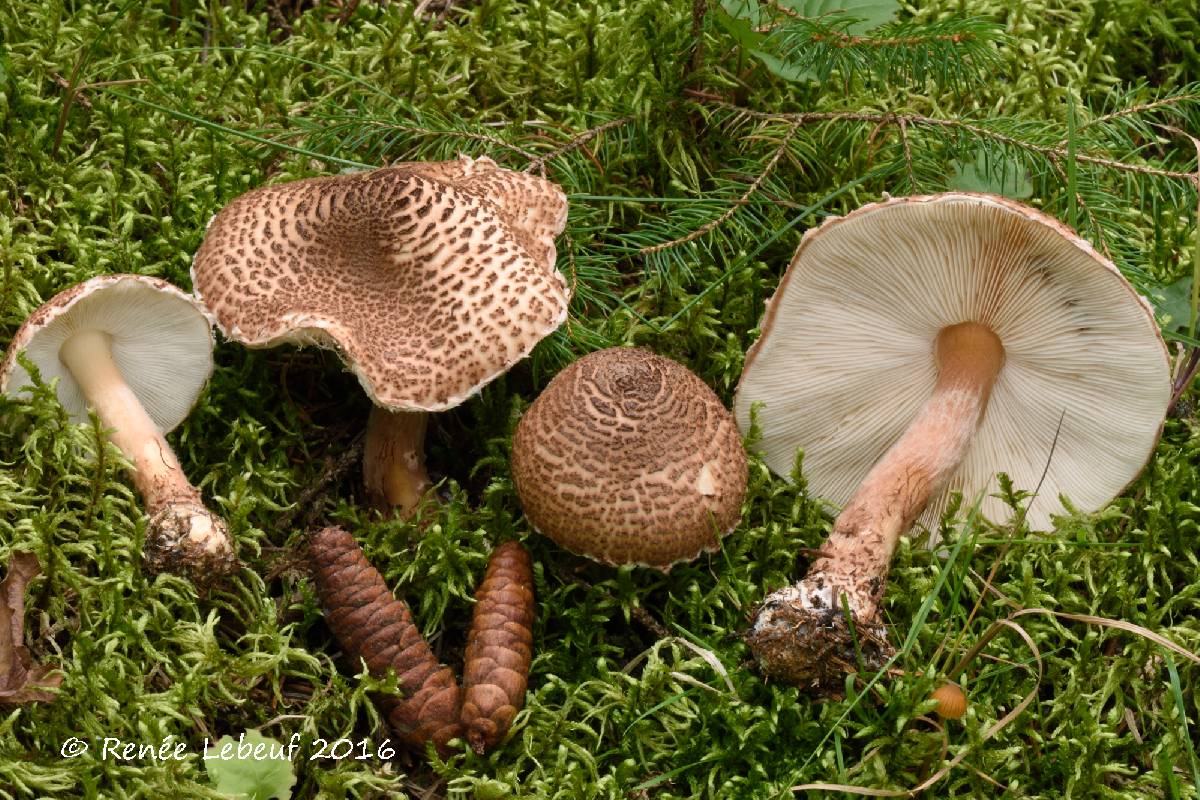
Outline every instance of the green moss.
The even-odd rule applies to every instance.
[[[486,758],[309,761],[314,737],[382,743],[387,736],[367,693],[389,683],[357,678],[326,630],[307,581],[287,564],[301,531],[279,528],[279,517],[361,430],[369,404],[333,354],[287,349],[253,352],[221,343],[214,377],[198,408],[170,438],[210,504],[228,518],[249,569],[207,597],[173,577],[146,578],[138,563],[144,526],[138,499],[94,425],[69,425],[47,388],[26,403],[0,399],[0,563],[16,548],[36,551],[46,572],[32,587],[27,623],[36,657],[63,665],[66,676],[57,702],[7,709],[0,719],[0,797],[211,797],[201,757],[203,741],[254,727],[281,741],[303,734],[296,796],[411,796],[564,798],[786,798],[795,784],[827,780],[900,790],[921,782],[942,764],[943,735],[927,721],[934,682],[1010,607],[981,585],[994,566],[994,588],[1016,604],[1129,620],[1200,651],[1200,431],[1193,415],[1171,420],[1144,477],[1103,513],[1065,517],[1053,536],[946,521],[943,538],[962,547],[953,561],[907,541],[897,555],[885,606],[895,642],[911,641],[892,674],[846,700],[822,702],[761,680],[739,635],[762,595],[798,577],[830,523],[822,505],[754,460],[743,523],[718,554],[663,574],[592,566],[530,533],[508,478],[507,449],[518,415],[563,363],[605,344],[637,343],[688,363],[728,402],[765,304],[802,232],[818,220],[889,192],[941,190],[958,161],[984,150],[1028,169],[1035,202],[1065,217],[1074,207],[1132,278],[1147,289],[1189,273],[1197,197],[1188,182],[1079,164],[1079,197],[1068,197],[1061,163],[1038,153],[1065,137],[1068,98],[1079,101],[1078,152],[1189,173],[1196,169],[1191,143],[1155,125],[1200,130],[1200,103],[1180,98],[1161,110],[1104,120],[1112,109],[1198,92],[1189,2],[928,2],[901,12],[910,23],[972,14],[1005,30],[995,70],[973,77],[970,92],[850,73],[820,85],[782,82],[741,50],[709,12],[700,69],[692,72],[692,2],[482,0],[441,26],[421,20],[407,3],[364,3],[342,24],[339,7],[318,5],[281,28],[264,2],[42,3],[20,0],[0,9],[0,345],[43,300],[83,278],[118,271],[158,275],[184,286],[208,218],[230,199],[255,185],[387,161],[487,154],[516,169],[605,121],[629,119],[545,164],[573,199],[559,264],[577,284],[570,322],[527,360],[461,408],[436,416],[429,433],[430,466],[445,498],[424,527],[370,517],[353,473],[333,483],[322,508],[327,518],[350,527],[451,664],[463,646],[473,591],[494,541],[522,537],[533,550],[539,604],[529,702],[508,742]],[[1179,658],[1174,684],[1160,648],[1132,635],[1037,616],[1020,620],[1040,651],[1045,675],[1036,686],[1032,653],[1016,634],[1000,634],[964,675],[972,710],[948,728],[949,754],[972,751],[932,792],[939,797],[1193,797],[1200,670]],[[785,120],[747,120],[695,93],[763,111],[889,112],[977,122],[1018,145],[959,128],[908,128],[909,162],[896,127],[844,120],[800,128],[745,206],[706,236],[656,254],[639,252],[716,220],[762,172],[788,134]],[[154,744],[170,736],[189,745],[185,761],[100,760],[103,736]],[[987,743],[982,734],[1031,691],[1031,708]],[[644,607],[673,637],[660,641],[631,615]],[[92,743],[88,756],[64,760],[59,750],[71,735]],[[81,87],[69,109],[62,83]]]

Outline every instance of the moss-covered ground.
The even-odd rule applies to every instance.
[[[33,550],[44,569],[27,596],[27,640],[37,660],[60,666],[65,678],[54,702],[0,707],[0,797],[213,797],[202,742],[253,728],[281,741],[302,734],[294,797],[784,798],[811,781],[905,791],[963,755],[926,797],[1196,798],[1200,789],[1200,666],[1136,632],[1038,612],[1000,629],[962,676],[971,704],[962,721],[937,722],[928,696],[944,673],[997,622],[1026,607],[1126,622],[1200,653],[1200,433],[1193,390],[1185,391],[1143,476],[1104,511],[1063,517],[1048,535],[969,519],[970,498],[944,523],[942,555],[923,548],[920,530],[897,553],[884,610],[900,655],[886,676],[858,675],[844,700],[819,700],[761,679],[740,636],[762,595],[799,577],[830,524],[829,510],[805,491],[802,463],[792,483],[753,461],[743,520],[719,553],[662,573],[594,566],[530,532],[510,483],[507,453],[515,421],[553,374],[571,359],[605,344],[639,344],[688,364],[729,403],[765,303],[804,229],[884,193],[944,190],[976,159],[1009,163],[1029,179],[1000,186],[1082,227],[1155,302],[1174,339],[1195,342],[1177,323],[1199,261],[1193,184],[1200,58],[1194,0],[934,0],[898,9],[913,26],[978,19],[986,69],[938,70],[957,61],[951,46],[929,55],[929,70],[840,67],[824,79],[785,80],[748,47],[754,32],[717,4],[651,0],[479,0],[438,15],[442,3],[374,2],[8,0],[0,5],[0,348],[41,302],[77,281],[109,271],[157,275],[190,289],[188,270],[209,218],[235,195],[265,183],[392,161],[486,154],[517,170],[538,158],[572,200],[559,265],[577,285],[570,322],[504,378],[430,425],[428,458],[442,498],[415,525],[368,514],[355,469],[339,474],[300,510],[292,506],[355,441],[369,404],[334,354],[314,349],[251,350],[219,343],[214,377],[194,413],[170,436],[188,472],[233,528],[246,569],[202,597],[183,579],[146,576],[139,561],[145,519],[118,455],[95,425],[69,425],[49,388],[29,400],[0,400],[0,564],[15,550]],[[315,737],[381,744],[388,735],[368,697],[381,683],[357,678],[324,625],[307,578],[292,563],[305,518],[334,521],[352,530],[449,664],[459,663],[474,590],[493,542],[520,537],[534,553],[538,612],[529,699],[509,739],[488,756],[311,759]],[[100,758],[104,736],[137,743],[186,742],[183,760]],[[829,112],[829,120],[752,117],[730,106],[764,113]],[[59,753],[70,736],[92,746],[72,760]],[[1076,158],[1080,154],[1148,167],[1150,173]],[[1029,696],[1031,702],[997,733],[989,729]],[[670,249],[653,246],[702,232]]]

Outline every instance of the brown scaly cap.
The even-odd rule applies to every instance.
[[[514,439],[512,459],[513,478],[527,517],[535,528],[568,549],[609,564],[639,564],[667,570],[675,563],[719,548],[719,538],[737,526],[747,483],[747,463],[734,420],[711,389],[683,365],[640,349],[610,348],[583,357],[557,375],[521,419]]]
[[[565,320],[570,292],[563,275],[555,270],[555,239],[566,223],[567,203],[559,187],[543,179],[501,168],[488,158],[462,158],[452,162],[406,163],[374,171],[302,180],[257,189],[237,198],[213,218],[192,268],[193,285],[226,336],[249,346],[271,346],[288,341],[336,346],[376,404],[395,411],[437,411],[456,406],[526,355]]]

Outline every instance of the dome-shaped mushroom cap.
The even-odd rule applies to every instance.
[[[1151,310],[1111,263],[1061,223],[1023,204],[987,195],[946,194],[886,200],[828,221],[805,235],[763,318],[761,339],[749,351],[734,406],[739,425],[748,430],[751,408],[758,403],[764,460],[778,475],[789,475],[798,448],[804,451],[804,472],[812,493],[844,506],[871,468],[900,437],[932,393],[937,374],[933,346],[940,328],[969,320],[988,325],[1001,340],[1006,358],[967,454],[940,493],[932,497],[920,521],[934,528],[952,492],[961,492],[969,503],[979,491],[997,492],[996,472],[1009,473],[1017,489],[1035,490],[1045,468],[1045,480],[1026,517],[1033,530],[1050,530],[1052,514],[1062,513],[1061,494],[1084,512],[1101,508],[1138,474],[1155,446],[1170,397],[1170,372],[1167,354]],[[983,515],[1000,523],[1009,518],[1010,508],[990,495],[983,500]]]
[[[972,320],[990,326],[1004,346],[1004,364],[966,456],[920,518],[925,525],[936,525],[952,492],[961,492],[969,503],[979,491],[997,492],[996,473],[1008,473],[1017,488],[1033,492],[1046,468],[1045,481],[1026,518],[1034,530],[1050,530],[1050,516],[1063,511],[1060,494],[1084,511],[1098,510],[1137,476],[1156,444],[1170,395],[1170,365],[1151,310],[1112,264],[1063,224],[1030,207],[1003,198],[957,193],[886,200],[829,220],[805,235],[762,320],[762,336],[750,350],[734,404],[739,426],[749,429],[751,408],[759,402],[763,457],[777,475],[789,475],[798,449],[804,449],[804,473],[812,493],[844,506],[870,469],[900,437],[931,393],[937,376],[933,342],[941,327]],[[1009,517],[1008,506],[989,496],[983,503],[983,515],[1000,523]]]
[[[685,366],[641,349],[611,348],[586,355],[559,373],[524,414],[514,437],[512,460],[513,478],[527,518],[537,530],[568,549],[608,564],[638,564],[664,569],[719,547],[719,539],[737,526],[747,483],[747,463],[734,420],[713,391]]]
[[[33,381],[16,357],[23,350],[47,383],[56,378],[58,398],[74,422],[87,420],[88,402],[58,353],[64,342],[75,333],[92,329],[109,335],[114,363],[159,430],[167,433],[180,423],[192,408],[213,370],[211,320],[192,297],[161,279],[137,275],[102,275],[80,283],[52,297],[27,319],[15,335],[0,369],[0,390],[13,397],[28,390]]]
[[[503,169],[487,158],[447,162],[401,164],[373,171],[295,181],[254,190],[235,199],[213,218],[192,266],[194,287],[226,336],[254,348],[289,342],[310,342],[336,347],[376,404],[395,411],[439,411],[457,405],[522,358],[565,320],[570,292],[564,277],[555,270],[555,239],[566,223],[567,203],[559,187],[543,179]]]

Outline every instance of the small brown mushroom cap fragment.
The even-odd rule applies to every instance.
[[[95,410],[113,442],[131,462],[133,480],[143,498],[149,518],[144,557],[150,572],[169,571],[185,575],[202,585],[231,572],[237,564],[226,523],[203,506],[199,491],[190,484],[164,435],[184,420],[211,374],[213,341],[210,320],[193,298],[164,281],[140,275],[105,275],[83,282],[51,298],[20,327],[0,368],[0,390],[14,396],[28,392],[33,380],[16,356],[24,352],[45,381],[55,381],[60,402],[74,421],[86,421],[89,407]]]
[[[570,292],[564,276],[555,269],[555,238],[565,225],[567,206],[562,190],[546,180],[500,168],[488,158],[463,158],[450,162],[406,163],[373,171],[301,180],[256,189],[233,200],[211,222],[191,270],[195,289],[227,337],[252,347],[313,343],[338,349],[375,404],[392,411],[440,411],[456,406],[513,365],[565,320]]]
[[[641,349],[611,348],[586,355],[559,373],[524,414],[514,437],[512,460],[513,478],[528,520],[537,530],[568,549],[610,565],[635,564],[666,570],[676,563],[719,548],[720,538],[738,525],[749,472],[735,422],[713,391],[685,366]]]
[[[966,694],[957,683],[947,682],[941,685],[932,693],[931,697],[937,704],[935,712],[944,719],[959,719],[966,713],[968,702]]]

